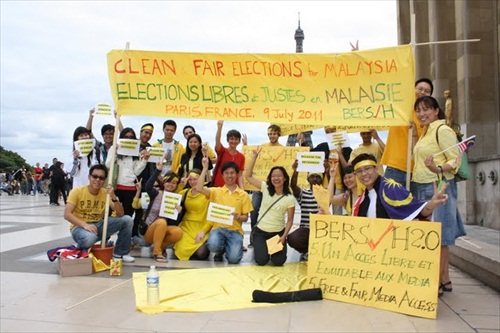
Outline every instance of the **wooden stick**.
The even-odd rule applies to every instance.
[[[119,133],[119,129],[120,119],[119,115],[116,115],[116,119],[115,128],[113,139],[114,153],[111,157],[110,169],[108,173],[108,184],[112,184],[113,175],[114,171],[114,166],[116,158],[117,152],[117,148],[116,144]],[[109,216],[110,202],[110,195],[108,192],[106,196],[105,212],[103,224],[103,229],[101,243],[101,248],[106,248],[107,229]],[[129,50],[129,42],[126,42],[125,50]]]
[[[410,191],[411,172],[411,168],[412,148],[413,130],[413,126],[408,129],[407,152],[407,162],[406,181],[406,189]]]

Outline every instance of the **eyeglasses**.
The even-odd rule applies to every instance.
[[[425,89],[427,88],[417,86],[416,89],[416,90],[420,92],[424,92],[424,93],[429,95],[431,94],[431,90],[429,89]]]
[[[103,181],[107,178],[104,176],[100,176],[92,174],[91,177],[94,179],[98,179],[102,181]]]
[[[358,175],[360,175],[364,172],[370,172],[376,167],[374,166],[366,166],[361,168],[360,168],[356,170],[355,169],[355,173]]]
[[[130,139],[134,139],[134,137],[132,136],[126,136],[123,138]]]

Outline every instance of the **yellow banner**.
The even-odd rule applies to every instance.
[[[297,152],[308,152],[310,147],[298,147],[276,146],[263,146],[256,161],[254,166],[253,173],[254,177],[266,182],[270,169],[275,166],[283,166],[291,179],[293,172],[292,165],[296,159]],[[245,171],[249,163],[253,157],[253,151],[257,149],[258,146],[251,146],[245,145],[242,152],[245,156]],[[309,188],[310,186],[307,180],[307,172],[299,172],[297,183],[298,186],[302,188]],[[245,180],[244,185],[244,190],[260,190],[253,186]]]
[[[334,124],[352,126],[392,126],[409,124],[414,96],[414,67],[410,45],[338,54],[223,54],[162,52],[124,50],[111,50],[107,56],[111,91],[118,115],[146,115],[176,118],[224,119],[234,121],[252,121],[315,125],[320,124]]]
[[[309,250],[307,287],[320,287],[323,291],[323,298],[374,307],[426,318],[436,318],[438,301],[439,269],[441,242],[441,223],[407,221],[328,215],[311,215],[310,226]]]

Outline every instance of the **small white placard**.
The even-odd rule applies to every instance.
[[[120,154],[126,156],[139,156],[140,140],[128,139],[119,139],[118,142],[118,146],[117,154]]]
[[[112,115],[112,107],[110,104],[104,103],[100,103],[96,105],[95,110],[95,115],[109,116]]]
[[[148,162],[155,163],[160,162],[158,161],[163,161],[165,153],[165,149],[162,147],[148,147],[146,148],[150,155]]]
[[[328,143],[330,149],[334,149],[339,146],[343,147],[347,147],[350,146],[349,140],[347,132],[333,132],[335,133],[330,133],[326,134],[326,140]]]
[[[143,209],[147,209],[148,206],[150,202],[150,198],[148,193],[144,192],[142,193],[141,194],[141,205]]]
[[[88,156],[90,152],[94,149],[95,145],[95,140],[93,139],[82,139],[84,140],[79,140],[74,142],[75,146],[75,149],[80,152],[80,156],[85,157],[83,156]]]
[[[160,212],[159,214],[160,216],[172,219],[177,219],[178,213],[179,213],[176,208],[176,206],[180,205],[181,203],[182,196],[180,194],[164,191],[163,192],[162,202],[160,208]]]
[[[219,204],[211,202],[209,205],[207,215],[207,220],[223,224],[229,225],[233,225],[234,216],[233,214],[235,210],[234,207]]]
[[[324,162],[325,157],[324,152],[297,152],[296,156],[298,161],[297,171],[314,172],[322,173],[325,171]]]

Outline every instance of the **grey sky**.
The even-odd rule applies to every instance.
[[[0,144],[6,149],[16,151],[30,163],[49,163],[54,156],[69,164],[71,160],[72,134],[76,126],[85,126],[90,108],[101,102],[112,103],[107,74],[106,54],[111,50],[123,48],[130,41],[130,49],[174,52],[253,53],[295,53],[294,33],[297,27],[297,13],[301,15],[301,27],[305,32],[304,53],[323,53],[350,52],[350,43],[359,40],[361,50],[397,46],[397,26],[396,1],[382,1],[195,1],[1,1],[1,56],[0,91],[1,95]],[[192,124],[205,141],[214,142],[216,121],[207,120],[175,119],[179,126],[176,139],[184,141],[181,130],[184,125]],[[267,124],[227,122],[223,129],[236,128],[248,135],[249,144],[258,144],[267,140],[265,128]],[[125,126],[134,128],[138,132],[142,123],[151,122],[155,125],[154,140],[164,136],[160,128],[165,118],[153,117],[128,116],[121,119]],[[103,124],[115,122],[112,118],[96,117],[93,128],[97,138],[101,140],[100,129]],[[324,141],[323,130],[316,130],[313,136],[314,143]],[[353,134],[350,141],[353,146],[359,143],[359,135]],[[284,144],[286,136],[279,140]]]

